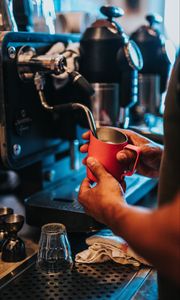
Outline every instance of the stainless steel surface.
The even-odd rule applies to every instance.
[[[0,218],[3,218],[8,215],[13,213],[13,209],[9,207],[0,207]]]
[[[111,262],[107,263],[90,265],[78,264],[74,267],[72,274],[63,274],[63,276],[54,275],[48,277],[48,278],[41,273],[36,271],[34,264],[36,257],[34,257],[23,263],[4,263],[3,270],[3,277],[0,277],[0,295],[3,300],[46,299],[61,300],[75,300],[79,299],[84,300],[90,299],[97,300],[114,299],[129,300],[136,296],[136,299],[145,299],[142,296],[151,294],[148,300],[157,300],[156,294],[152,293],[152,289],[157,286],[156,278],[149,284],[148,278],[151,273],[151,270],[147,268],[142,268],[139,270],[133,269],[128,266],[123,266]],[[39,229],[34,227],[25,225],[21,232],[21,236],[29,241],[26,247],[28,257],[31,257],[37,249],[37,243],[39,239]],[[0,199],[3,206],[12,206],[16,212],[24,214],[24,204],[19,201],[19,199],[10,196],[1,198]],[[81,251],[85,248],[85,244],[80,245],[88,235],[78,234],[72,234],[72,238],[70,240],[73,252]],[[135,196],[134,189],[136,188],[136,184],[132,183],[130,189],[132,189],[131,193]],[[148,203],[152,205],[152,200],[150,194],[149,195]],[[72,184],[72,180],[68,185],[68,189]],[[139,298],[137,293],[140,289],[140,294]],[[146,291],[143,293],[144,286],[146,287]],[[147,186],[146,188],[146,196],[147,194]],[[62,192],[64,189],[62,185]]]
[[[21,153],[21,149],[22,151],[21,146],[20,144],[14,144],[13,147],[13,153],[15,156],[19,156]]]
[[[111,143],[111,144],[115,144],[124,143],[128,141],[127,136],[124,134],[118,129],[110,127],[104,126],[106,127],[103,127],[97,128],[97,133],[98,139],[104,142]]]
[[[79,299],[84,300],[90,299],[94,300],[103,299],[101,300],[110,299],[116,299],[127,300],[132,299],[132,297],[142,285],[150,272],[149,268],[134,269],[128,266],[124,266],[110,262],[107,262],[99,264],[93,264],[89,265],[85,264],[76,264],[73,269],[72,272],[59,275],[45,275],[39,271],[34,264],[27,268],[18,276],[1,289],[1,297],[5,300],[23,300],[27,298],[45,300],[43,299],[64,300],[75,300]]]
[[[26,46],[21,47],[18,53],[17,60],[18,69],[18,73],[21,79],[24,80],[32,79],[36,73],[37,72],[43,72],[43,74],[53,74],[58,75],[64,73],[65,71],[64,67],[66,63],[66,60],[64,56],[60,54],[53,55],[43,54],[45,55],[40,55],[38,56],[35,49],[31,47],[24,45]]]
[[[14,46],[10,46],[8,49],[8,54],[10,59],[15,59],[16,57],[16,48]]]
[[[96,136],[96,125],[92,113],[88,107],[80,103],[70,103],[61,105],[51,106],[49,105],[44,92],[44,87],[46,82],[44,75],[47,74],[53,74],[58,75],[65,72],[66,68],[66,58],[60,54],[55,56],[51,55],[43,55],[37,56],[36,51],[34,48],[28,46],[24,46],[19,49],[17,59],[18,71],[19,77],[23,80],[34,79],[34,83],[39,95],[40,100],[42,105],[46,110],[50,110],[73,109],[80,109],[84,111],[86,115],[90,130],[93,132],[94,136]],[[78,76],[83,77],[77,73],[76,81],[78,80]]]
[[[9,207],[0,207],[0,251],[1,253],[3,243],[4,243],[7,238],[8,234],[8,232],[4,221],[6,216],[11,215],[9,214],[13,214],[13,209]]]
[[[24,260],[26,257],[26,253],[24,241],[20,238],[19,239],[18,233],[21,229],[24,223],[24,217],[23,215],[15,214],[8,214],[4,219],[5,227],[8,233],[8,235],[4,242],[2,246],[2,255],[1,257],[3,261],[8,262],[16,262]]]
[[[45,84],[43,76],[39,73],[36,73],[34,80],[35,85],[39,95],[40,100],[42,105],[46,110],[53,111],[59,111],[72,109],[75,110],[80,109],[84,111],[85,112],[89,127],[95,137],[97,137],[96,130],[96,124],[92,113],[88,107],[80,103],[71,103],[63,104],[52,106],[49,105],[46,99],[46,97],[44,91],[44,84]]]
[[[80,109],[84,111],[88,122],[89,127],[95,137],[97,137],[96,130],[96,124],[92,113],[88,107],[80,103],[71,103],[53,106],[50,106],[47,102],[43,89],[43,77],[38,73],[36,73],[35,79],[35,83],[39,96],[42,105],[46,110],[55,111],[59,111],[71,109],[75,110]],[[42,90],[41,87],[41,83],[42,85]]]
[[[128,128],[130,119],[129,114],[129,108],[120,107],[119,120],[119,124],[121,128]]]
[[[142,110],[142,113],[149,113],[157,115],[159,113],[161,101],[160,86],[160,76],[156,75],[144,74],[139,74],[139,104],[140,108],[138,108]]]
[[[97,127],[105,125],[113,126],[117,126],[119,122],[119,109],[120,105],[119,100],[119,84],[117,83],[92,83],[92,86],[95,91],[95,93],[91,98],[91,104],[93,116],[94,116]]]
[[[96,130],[96,124],[92,113],[90,109],[86,106],[80,103],[73,103],[71,104],[74,110],[75,109],[80,109],[84,111],[86,115],[89,126],[90,129],[95,137],[97,137]]]

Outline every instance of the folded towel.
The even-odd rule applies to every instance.
[[[98,233],[86,239],[86,242],[89,247],[88,249],[81,252],[76,255],[75,261],[79,263],[97,263],[104,262],[109,260],[113,260],[117,263],[125,265],[125,264],[129,264],[138,267],[142,264],[151,265],[147,261],[135,253],[121,237],[113,235],[112,231],[108,230],[102,230]]]

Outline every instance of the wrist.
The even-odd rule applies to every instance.
[[[133,206],[128,204],[126,202],[124,203],[119,203],[118,208],[116,203],[116,209],[114,210],[114,214],[110,221],[108,225],[116,235],[118,235],[125,239],[129,239],[127,238],[132,235],[136,232],[136,228],[137,228],[141,227],[142,223],[141,221],[148,216],[150,212],[149,209],[143,208],[144,207],[139,207],[137,208]]]
[[[114,233],[118,235],[122,235],[123,232],[125,227],[126,227],[126,221],[128,217],[129,212],[129,206],[124,200],[124,203],[120,203],[120,201],[117,202],[119,203],[115,202],[111,207],[108,208],[108,212],[106,220],[107,220],[106,225],[110,228],[111,228]]]

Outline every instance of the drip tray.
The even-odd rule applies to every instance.
[[[65,225],[68,232],[88,232],[94,230],[98,230],[104,227],[104,225],[98,223],[91,217],[86,214],[85,213],[83,208],[78,201],[78,197],[79,187],[82,180],[86,177],[85,170],[83,169],[63,182],[58,183],[50,188],[44,191],[35,194],[25,200],[26,220],[27,224],[40,227],[47,223],[55,222],[62,223]],[[127,189],[125,194],[126,200],[129,204],[134,204],[138,201],[157,185],[157,180],[151,179],[137,174],[133,174],[133,176],[126,178]]]
[[[147,276],[150,272],[150,268],[141,268],[140,270],[134,269],[128,266],[123,266],[113,262],[109,262],[98,264],[76,264],[71,273],[65,273],[62,275],[46,275],[41,273],[37,268],[34,261],[31,265],[1,288],[0,292],[2,300],[22,300],[26,299],[51,300],[84,300],[91,299],[95,300],[102,299],[104,300],[109,299],[118,299],[125,300],[132,299],[132,296],[135,294],[142,284]]]

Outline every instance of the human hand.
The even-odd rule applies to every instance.
[[[128,139],[128,142],[131,144],[139,147],[140,153],[139,159],[136,169],[137,167],[137,172],[141,175],[142,175],[153,178],[159,176],[159,171],[163,147],[156,143],[142,136],[141,135],[129,130],[125,130],[121,129],[122,132],[127,135]],[[130,167],[134,162],[136,157],[136,153],[133,151],[127,149],[123,149],[117,153],[117,158],[121,165],[124,165],[125,170],[126,169],[131,169],[131,167]],[[88,150],[88,143],[85,144],[80,147],[80,151],[85,154]],[[86,140],[89,140],[90,136],[90,132],[89,131],[85,133],[84,133],[82,137]],[[83,161],[84,165],[86,162],[86,157]]]
[[[90,136],[90,131],[88,131],[82,134],[82,138],[88,142],[84,144],[80,147],[80,152],[85,153],[89,152],[88,151],[89,142]],[[85,157],[82,162],[84,163],[82,164],[86,164],[87,157]]]
[[[95,159],[90,156],[87,160],[87,165],[97,179],[97,183],[95,187],[90,187],[90,180],[87,178],[84,179],[80,187],[78,198],[80,202],[84,208],[87,214],[91,216],[101,223],[105,224],[110,227],[112,227],[112,222],[115,215],[118,207],[127,203],[124,198],[124,194],[121,186],[117,180],[106,171],[102,165]]]
[[[146,138],[141,135],[130,130],[120,130],[125,134],[126,134],[128,138],[128,142],[133,145],[138,146],[140,153],[139,160],[136,168],[138,173],[141,175],[153,178],[158,177],[159,175],[160,166],[163,149],[164,148],[160,145]],[[127,167],[127,166],[131,166],[135,160],[136,156],[135,152],[127,149],[123,149],[117,153],[117,158],[120,163]]]

